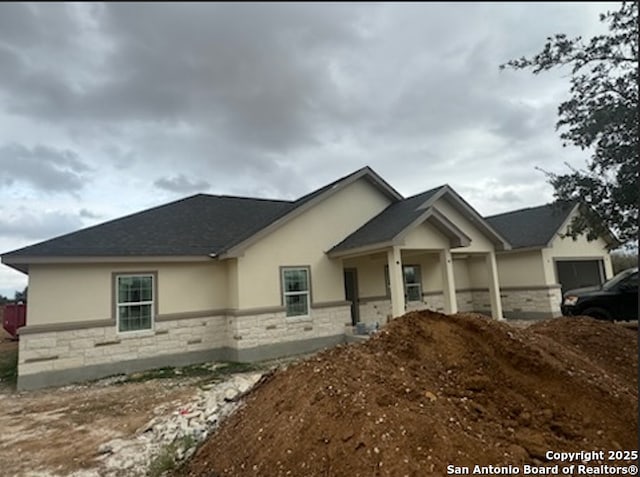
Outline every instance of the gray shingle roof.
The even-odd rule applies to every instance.
[[[343,183],[358,177],[364,177],[376,184],[386,193],[398,198],[402,197],[369,167],[364,167],[308,194],[295,201],[274,200],[201,194],[196,195],[97,225],[3,254],[2,259],[6,262],[18,257],[92,257],[135,256],[194,256],[215,254],[219,255],[244,241],[282,217]]]
[[[283,215],[296,206],[294,202],[199,194],[187,198],[84,229],[4,254],[3,258],[26,256],[34,257],[55,256],[63,257],[78,256],[137,256],[200,255],[217,254],[251,235]]]
[[[376,216],[331,249],[331,253],[365,246],[374,244],[387,242],[391,240],[421,215],[425,213],[425,209],[419,209],[417,208],[439,191],[446,186],[441,186],[392,204],[388,206]]]
[[[492,216],[485,217],[485,220],[511,243],[513,249],[529,247],[545,247],[568,217],[575,204],[558,202],[551,204],[518,210]]]

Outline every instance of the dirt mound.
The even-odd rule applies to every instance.
[[[197,476],[227,475],[232,476],[373,476],[404,476],[445,475],[447,465],[501,465],[543,462],[546,450],[565,451],[637,448],[637,381],[618,368],[615,359],[605,367],[593,365],[598,353],[582,354],[579,345],[564,346],[579,340],[580,332],[589,335],[589,327],[603,334],[604,349],[628,346],[635,336],[631,330],[614,331],[610,324],[580,322],[584,330],[562,337],[565,325],[540,325],[533,331],[516,329],[475,314],[444,315],[431,312],[413,312],[391,322],[376,336],[364,344],[337,347],[277,373],[250,394],[246,403],[198,451],[182,475]]]
[[[638,374],[638,347],[637,332],[623,326],[595,320],[589,317],[573,317],[553,320],[549,320],[534,324],[528,330],[551,338],[563,346],[571,349],[592,361],[595,366],[601,367],[604,371],[618,376],[628,383],[637,382]]]

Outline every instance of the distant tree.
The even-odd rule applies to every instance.
[[[600,21],[608,23],[609,34],[595,36],[585,43],[580,36],[569,40],[564,33],[548,38],[543,50],[531,58],[524,57],[504,63],[500,68],[529,69],[535,74],[566,65],[571,68],[571,98],[559,105],[556,129],[560,129],[564,147],[570,144],[592,151],[586,170],[569,167],[571,172],[564,174],[545,173],[554,190],[555,198],[562,201],[578,200],[587,205],[583,214],[571,223],[569,235],[574,237],[586,231],[589,240],[604,232],[606,226],[615,232],[624,244],[638,239],[638,204],[639,200],[638,167],[638,2],[624,2],[618,11],[601,14]]]
[[[20,302],[20,301],[25,303],[27,302],[28,292],[28,287],[29,286],[25,287],[23,291],[16,291],[14,297],[14,302]]]
[[[1,294],[0,295],[0,305],[3,305],[10,302],[10,299],[7,297]]]
[[[638,251],[636,250],[635,252],[629,251],[616,251],[611,254],[611,258],[613,273],[616,274],[626,269],[636,267],[638,266]]]

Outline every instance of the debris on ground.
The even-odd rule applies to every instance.
[[[448,466],[543,464],[546,450],[562,451],[638,449],[637,331],[585,318],[558,319],[520,329],[474,314],[445,315],[421,310],[396,319],[365,343],[337,347],[275,373],[249,393],[245,401],[201,447],[178,475],[194,477],[214,476],[277,476],[294,475],[405,476],[446,475]]]
[[[147,475],[155,460],[161,457],[166,460],[165,467],[171,468],[191,456],[197,445],[217,428],[219,423],[237,407],[239,399],[261,379],[264,373],[255,372],[236,375],[221,383],[203,386],[194,398],[170,414],[155,417],[139,428],[132,437],[114,439],[100,445],[97,451],[101,456],[97,460],[102,461],[98,474],[102,477],[125,475],[131,477]],[[168,450],[172,455],[166,455]]]

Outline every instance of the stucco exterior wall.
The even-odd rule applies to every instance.
[[[543,263],[543,253],[539,250],[518,252],[515,251],[497,254],[496,259],[501,286],[517,286],[521,287],[528,286],[537,286],[554,283],[554,281],[549,283],[546,278]]]
[[[228,308],[229,304],[227,298],[227,276],[226,265],[211,261],[212,262],[166,263],[109,264],[31,265],[29,275],[29,301],[27,320],[28,326],[113,319],[113,273],[150,272],[157,272],[157,302],[159,315]]]
[[[374,297],[385,296],[387,293],[384,277],[384,268],[387,263],[387,258],[385,253],[378,253],[370,255],[354,258],[344,259],[343,264],[344,268],[354,268],[357,270],[358,290],[360,297]]]
[[[239,309],[248,309],[281,305],[280,266],[311,266],[311,300],[318,303],[344,300],[344,285],[342,264],[340,260],[327,258],[325,252],[381,211],[388,205],[389,199],[384,196],[364,178],[349,185],[332,196],[301,214],[248,248],[238,260],[239,294]]]
[[[405,249],[430,249],[437,250],[449,248],[450,244],[449,239],[440,232],[432,225],[428,222],[424,222],[411,230],[404,238],[402,248]]]
[[[471,240],[470,246],[464,248],[464,251],[471,252],[488,252],[494,250],[494,245],[471,221],[464,216],[445,198],[441,198],[435,202],[434,207],[438,210],[448,219],[464,232]]]
[[[577,260],[590,259],[595,260],[599,259],[603,260],[606,278],[607,280],[613,276],[613,271],[611,261],[606,242],[601,238],[589,242],[584,234],[578,237],[574,240],[570,237],[562,237],[567,231],[567,224],[565,224],[556,235],[551,242],[551,247],[543,249],[543,259],[545,274],[548,280],[552,280],[552,283],[557,283],[557,277],[554,259]]]

